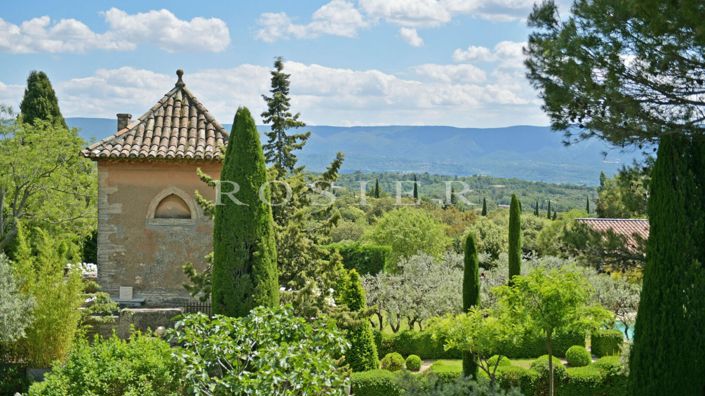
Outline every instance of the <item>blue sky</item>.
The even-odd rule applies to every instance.
[[[158,2],[80,1],[44,2],[31,0],[7,4],[0,12],[0,102],[17,107],[28,72],[35,69],[47,71],[55,87],[65,116],[113,117],[118,112],[142,113],[174,85],[176,68],[184,68],[186,84],[222,122],[228,122],[238,105],[247,105],[257,115],[264,107],[260,96],[268,89],[268,71],[275,56],[285,56],[292,79],[293,106],[309,124],[346,125],[414,124],[486,127],[519,124],[546,125],[538,98],[524,78],[521,50],[528,33],[525,20],[534,0],[381,0],[279,1],[180,1]]]

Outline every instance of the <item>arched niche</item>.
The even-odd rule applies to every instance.
[[[162,191],[153,198],[149,206],[147,214],[147,220],[148,224],[157,225],[176,225],[193,224],[198,216],[198,210],[196,205],[192,198],[183,191],[175,187],[169,187]]]

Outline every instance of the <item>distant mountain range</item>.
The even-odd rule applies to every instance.
[[[345,153],[344,172],[407,172],[449,175],[485,175],[557,183],[596,185],[601,171],[612,175],[624,164],[628,164],[640,156],[639,152],[622,152],[598,140],[590,140],[566,147],[562,143],[562,135],[551,131],[549,127],[527,126],[514,126],[499,128],[459,128],[444,126],[364,126],[356,127],[308,126],[312,136],[299,158],[309,170],[322,171],[339,150]],[[66,118],[67,124],[78,129],[82,137],[88,141],[100,140],[115,132],[117,120],[98,118]],[[224,124],[225,129],[230,130],[231,124]],[[259,127],[262,132],[266,127]]]

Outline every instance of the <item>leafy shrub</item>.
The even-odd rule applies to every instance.
[[[342,334],[329,319],[321,318],[311,321],[295,316],[291,306],[273,308],[259,307],[253,309],[248,316],[237,318],[217,315],[211,319],[203,314],[186,315],[169,333],[172,343],[182,346],[173,353],[185,364],[184,380],[199,394],[230,394],[234,388],[241,393],[263,395],[288,393],[295,389],[306,389],[308,394],[345,395],[348,382],[346,370],[338,365],[338,358],[346,353],[349,345]]]
[[[548,376],[548,355],[543,355],[531,362],[530,368],[535,371],[541,376]],[[562,362],[557,357],[553,356],[552,360],[553,364],[554,375],[556,379],[564,378],[566,374],[566,369]]]
[[[18,364],[12,364],[0,363],[0,395],[13,395],[16,393],[22,393],[26,392],[29,385],[26,373],[26,367]]]
[[[33,246],[19,234],[16,270],[23,282],[23,291],[34,298],[36,304],[34,310],[34,319],[26,331],[26,336],[15,345],[31,367],[39,368],[48,367],[56,360],[63,360],[71,350],[81,317],[80,308],[83,302],[82,290],[83,286],[79,269],[74,269],[65,274],[65,266],[68,260],[61,253],[63,241],[53,239],[43,230],[35,228],[36,237]]]
[[[29,396],[58,396],[91,395],[113,396],[132,395],[148,396],[179,395],[183,393],[181,367],[178,361],[172,357],[172,352],[168,343],[160,339],[135,334],[128,342],[115,337],[103,340],[97,337],[91,346],[87,340],[81,340],[76,343],[63,364],[56,364],[50,373],[46,374],[44,382],[39,382],[32,385],[29,392]]]
[[[391,247],[373,244],[350,243],[340,242],[338,243],[329,245],[330,248],[334,249],[342,256],[344,266],[348,269],[355,269],[361,275],[370,274],[374,275],[384,270],[387,264],[391,251]]]
[[[622,332],[615,329],[608,330],[599,330],[591,335],[591,345],[592,353],[599,357],[610,355],[618,355],[620,352],[624,341]]]
[[[605,356],[596,360],[593,364],[593,366],[609,373],[615,374],[619,374],[623,369],[623,367],[620,356]]]
[[[591,355],[584,346],[575,345],[569,348],[566,353],[566,358],[569,365],[573,367],[581,367],[589,365],[592,361]]]
[[[498,367],[506,366],[510,366],[511,364],[511,360],[505,356],[501,356],[501,360],[498,355],[494,355],[489,358],[487,362],[490,367],[494,367],[497,363],[498,358],[499,362]]]
[[[408,370],[416,372],[420,370],[422,361],[420,357],[417,355],[413,355],[413,354],[408,356],[405,362],[406,367]]]
[[[499,366],[497,372],[497,382],[500,388],[505,390],[514,389],[520,389],[523,394],[528,396],[536,394],[536,388],[538,383],[539,375],[536,371],[523,368],[524,367],[513,366],[509,366]]]
[[[384,357],[380,362],[380,368],[390,371],[396,371],[404,369],[405,361],[402,355],[396,352],[392,352],[384,356]]]
[[[560,390],[558,393],[562,396],[583,396],[607,394],[612,395],[611,393],[602,393],[604,386],[604,373],[599,369],[592,366],[585,366],[581,367],[573,367],[567,369],[567,376],[561,380],[559,386]]]
[[[397,383],[395,375],[389,371],[378,369],[368,371],[352,373],[351,378],[351,387],[352,393],[356,396],[397,396],[402,395],[402,389]]]
[[[13,342],[18,339],[24,337],[26,328],[29,326],[32,320],[32,311],[34,307],[34,300],[20,292],[19,283],[13,273],[12,266],[9,260],[0,249],[0,342]]]
[[[459,375],[462,373],[462,362],[459,360],[436,360],[429,368],[429,373],[453,373]]]

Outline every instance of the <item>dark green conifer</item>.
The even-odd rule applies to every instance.
[[[266,133],[267,142],[264,146],[264,150],[266,161],[271,164],[278,172],[277,177],[281,178],[296,168],[297,158],[294,152],[302,148],[310,137],[310,132],[294,134],[288,132],[293,129],[304,127],[306,124],[300,120],[300,113],[292,114],[290,110],[290,102],[289,93],[290,87],[289,74],[284,73],[284,61],[282,57],[276,57],[274,64],[274,68],[271,72],[271,86],[270,90],[271,96],[262,95],[269,109],[261,114],[262,119],[265,124],[271,124],[270,131]]]
[[[418,201],[419,196],[418,193],[418,184],[416,175],[414,173],[413,178],[413,184],[414,182],[413,189],[413,197],[415,201]]]
[[[590,201],[589,197],[586,197],[586,213],[589,214],[590,214]]]
[[[469,233],[465,240],[464,259],[463,296],[463,311],[466,312],[473,307],[478,306],[480,302],[479,264],[479,259],[474,237],[473,233]],[[478,368],[477,362],[472,353],[465,351],[462,356],[463,360],[463,374],[467,377],[477,378]]]
[[[556,220],[557,218],[557,211],[553,210],[555,211],[553,211],[552,220]]]
[[[537,199],[536,204],[534,210],[534,215],[538,217],[539,215],[539,202]]]
[[[374,188],[373,195],[375,198],[380,198],[380,191],[379,180],[377,177],[375,180],[375,184]]]
[[[239,188],[236,197],[242,204],[235,203],[227,197],[222,197],[222,204],[215,207],[213,246],[214,245],[212,280],[212,305],[214,313],[232,316],[246,316],[252,308],[259,306],[276,306],[279,302],[279,290],[277,268],[277,256],[271,208],[269,204],[270,194],[267,182],[267,174],[264,157],[255,124],[247,108],[242,107],[237,110],[224,159],[220,178],[223,191],[230,191],[234,182]],[[261,186],[265,186],[263,199],[259,199]]]
[[[482,216],[486,216],[488,215],[487,204],[486,200],[483,196],[482,206],[482,210],[481,214]]]
[[[27,86],[25,89],[23,98],[20,105],[20,114],[22,121],[31,124],[38,120],[46,121],[54,125],[67,128],[66,123],[61,113],[55,92],[47,75],[41,71],[32,71],[27,79]]]
[[[512,285],[512,278],[521,274],[522,241],[521,234],[521,214],[520,203],[516,196],[513,193],[510,205],[509,230],[509,245],[508,249],[509,271],[509,284]]]
[[[548,200],[547,209],[547,218],[550,219],[552,218],[552,215],[551,202],[552,201]]]
[[[351,345],[345,357],[345,361],[354,372],[378,369],[378,354],[371,324],[365,316],[355,321],[346,331],[347,338]],[[342,303],[346,305],[349,310],[354,313],[361,314],[367,307],[365,292],[360,277],[356,270],[352,269],[349,273],[346,286],[342,294]]]
[[[647,262],[644,269],[643,286],[635,327],[635,336],[630,359],[629,395],[701,395],[705,387],[705,277],[703,246],[705,239],[703,211],[703,180],[698,174],[705,152],[698,139],[692,139],[676,134],[667,134],[661,138],[657,159],[651,174],[649,209],[650,233],[647,249]]]

